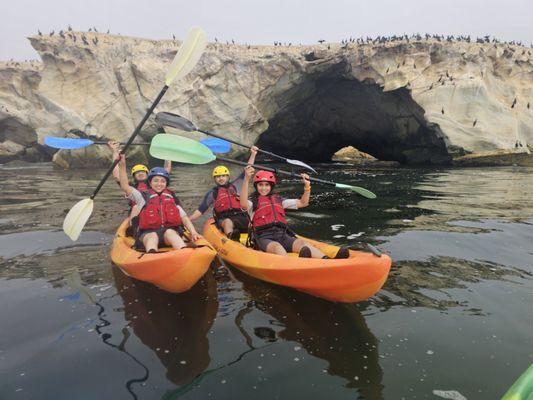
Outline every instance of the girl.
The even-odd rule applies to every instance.
[[[285,217],[285,209],[298,209],[308,206],[310,196],[311,186],[308,174],[301,174],[304,185],[304,192],[300,199],[284,199],[272,192],[277,182],[274,173],[266,171],[258,171],[253,178],[253,183],[256,190],[248,201],[248,186],[250,179],[255,172],[253,167],[247,165],[241,191],[240,203],[242,208],[252,213],[252,231],[257,245],[263,251],[280,255],[285,255],[289,252],[299,253],[299,257],[311,258],[328,258],[325,254],[301,238],[297,238],[290,234]],[[349,258],[349,250],[342,246],[334,258]]]
[[[147,179],[149,189],[143,193],[128,184],[125,157],[121,154],[119,165],[120,186],[125,193],[136,205],[140,209],[138,225],[137,242],[142,244],[146,252],[155,253],[161,245],[168,245],[177,250],[187,246],[180,235],[185,227],[190,233],[192,243],[201,237],[196,231],[192,223],[185,212],[179,204],[179,201],[173,192],[168,189],[169,179],[169,174],[163,167],[154,167],[149,171]]]

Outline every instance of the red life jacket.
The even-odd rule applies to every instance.
[[[139,229],[142,231],[150,229],[158,229],[164,227],[178,227],[182,225],[182,220],[178,208],[179,200],[175,197],[174,193],[167,189],[164,190],[159,194],[150,188],[149,190],[143,193],[145,197],[146,203],[139,215]]]
[[[224,213],[233,211],[237,211],[242,212],[238,196],[237,191],[234,185],[231,184],[227,186],[217,186],[214,190],[213,194],[214,198],[214,211],[215,215],[220,215]]]
[[[264,196],[258,195],[252,199],[254,215],[253,213],[252,224],[254,230],[262,230],[274,226],[287,227],[287,222],[285,218],[285,212],[282,205],[282,201],[276,194]]]
[[[141,193],[149,190],[150,189],[146,181],[134,181],[136,182],[131,185],[132,186],[141,192]],[[130,208],[134,206],[135,204],[135,202],[131,200],[128,200]]]

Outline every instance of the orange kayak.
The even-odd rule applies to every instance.
[[[203,235],[218,252],[220,257],[243,272],[261,280],[289,287],[327,300],[341,302],[355,302],[365,300],[379,291],[386,280],[391,267],[391,258],[385,254],[379,257],[371,253],[350,250],[350,257],[346,259],[322,259],[298,258],[296,254],[291,253],[287,256],[282,256],[255,250],[244,245],[246,241],[246,235],[241,235],[241,243],[230,240],[215,227],[214,222],[211,218],[204,226]],[[339,247],[304,238],[332,258],[337,252]]]
[[[208,242],[202,239],[196,242],[197,248],[188,248],[177,250],[170,248],[161,248],[159,253],[150,254],[138,251],[132,248],[134,239],[125,235],[129,221],[125,220],[118,229],[111,248],[111,259],[125,274],[139,280],[149,282],[169,292],[180,293],[190,289],[205,274],[216,254]]]

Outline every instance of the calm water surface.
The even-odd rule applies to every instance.
[[[90,194],[104,171],[59,171],[46,164],[31,168],[0,168],[0,399],[237,399],[419,399],[460,398],[456,392],[468,399],[497,399],[533,361],[533,169],[515,167],[486,169],[390,169],[358,170],[343,165],[320,169],[322,178],[364,186],[378,194],[377,200],[366,200],[354,194],[314,186],[311,207],[291,214],[291,222],[301,234],[356,248],[369,241],[391,255],[395,263],[383,290],[366,302],[346,305],[332,303],[252,279],[218,264],[190,291],[176,296],[127,277],[109,262],[109,245],[126,207],[114,183],[108,183],[96,200],[94,213],[78,242],[72,243],[60,230],[65,213],[77,200]],[[179,167],[173,175],[176,188],[189,212],[193,210],[211,185],[209,167]],[[285,181],[279,191],[297,196],[301,189],[297,182]]]

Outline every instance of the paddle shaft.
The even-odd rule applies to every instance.
[[[150,145],[150,143],[148,142],[137,142],[129,144],[133,146],[137,145],[141,145],[145,146],[146,145]],[[108,144],[108,142],[106,141],[93,141],[93,144],[101,145]],[[119,143],[120,145],[124,145],[126,143]]]
[[[256,164],[250,166],[252,166],[262,170],[273,172],[292,177],[301,178],[301,175],[287,171],[279,169]],[[217,156],[216,158],[221,161],[237,165],[246,166],[250,165],[248,163],[232,159]],[[335,182],[319,179],[320,178],[309,177],[309,181],[328,185],[332,186],[336,186]]]
[[[136,136],[137,136],[148,119],[170,86],[165,85],[164,86],[150,107],[141,121],[137,126],[133,133],[120,152],[121,155],[125,154],[126,150],[132,143]],[[113,171],[116,165],[119,163],[120,159],[116,159],[112,164],[90,197],[93,200],[97,194],[106,181]]]
[[[197,129],[198,132],[227,141],[233,144],[246,148],[250,150],[251,146],[246,145],[218,135],[205,130]],[[277,158],[284,161],[287,161],[287,158],[278,155],[265,150],[259,149],[258,148],[258,152],[268,155],[272,157]]]

